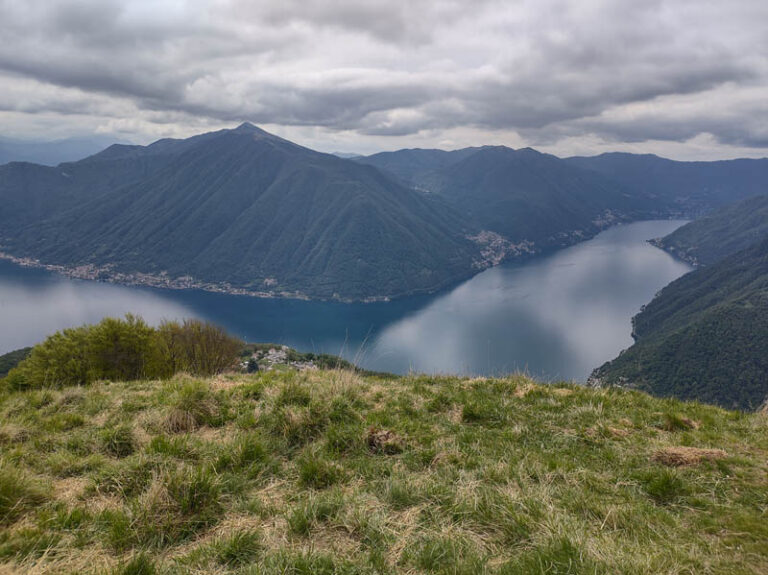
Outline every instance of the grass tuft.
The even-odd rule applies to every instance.
[[[118,458],[122,458],[133,454],[136,448],[136,441],[132,428],[126,425],[120,425],[115,427],[109,428],[101,432],[100,437],[103,450],[107,454]]]
[[[145,553],[139,553],[112,571],[113,575],[156,575],[158,572],[155,562],[150,556]]]
[[[39,482],[32,479],[27,475],[7,463],[0,462],[0,526],[8,526],[48,499],[48,493]]]
[[[344,468],[316,453],[307,453],[298,461],[299,477],[299,481],[302,486],[317,489],[325,489],[340,482],[344,477]]]
[[[221,537],[214,542],[212,546],[212,552],[217,563],[232,568],[240,567],[253,562],[262,555],[264,548],[260,534],[253,531],[239,531],[232,535],[225,537]]]

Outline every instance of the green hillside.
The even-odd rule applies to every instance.
[[[11,369],[28,356],[31,351],[32,347],[26,347],[1,355],[0,356],[0,378],[5,377]]]
[[[515,574],[758,574],[768,569],[768,525],[765,520],[768,438],[765,415],[730,412],[701,404],[655,399],[642,393],[616,389],[596,390],[570,385],[540,385],[522,377],[487,379],[370,377],[346,371],[307,370],[220,375],[205,380],[181,375],[168,381],[100,382],[83,387],[0,392],[0,571],[10,573],[187,574],[191,573],[284,574],[462,573]]]
[[[655,245],[690,263],[709,265],[749,247],[768,236],[768,196],[761,195],[721,208],[706,216],[689,223],[667,236],[654,241]]]
[[[162,140],[150,146],[114,146],[89,159],[53,168],[13,163],[0,169],[1,241],[6,252],[64,266],[91,266],[94,277],[109,277],[123,281],[136,281],[139,272],[182,284],[204,282],[259,292],[345,299],[394,296],[435,290],[470,276],[483,265],[479,247],[465,237],[473,230],[444,203],[401,186],[373,168],[303,148],[246,124],[236,129],[206,134],[185,140]]]
[[[616,358],[596,370],[592,377],[595,383],[602,385],[617,384],[644,390],[657,395],[692,399],[745,409],[755,409],[768,399],[768,242],[768,238],[747,249],[686,275],[671,283],[633,319],[635,344]]]

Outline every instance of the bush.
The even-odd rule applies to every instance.
[[[127,313],[124,319],[106,318],[97,324],[67,329],[55,333],[33,348],[28,357],[11,370],[5,380],[5,385],[12,390],[79,385],[86,385],[98,380],[124,381],[128,380],[169,378],[181,370],[196,375],[207,376],[217,374],[233,365],[242,346],[242,342],[226,334],[220,327],[197,320],[186,320],[182,323],[166,322],[156,329],[146,324],[142,318]]]
[[[163,322],[156,331],[156,340],[161,363],[166,371],[167,377],[182,371],[201,376],[215,375],[232,366],[236,360],[243,345],[241,341],[228,335],[221,327],[195,319],[186,319],[181,323],[173,321]]]

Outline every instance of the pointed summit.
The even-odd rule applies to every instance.
[[[265,131],[259,128],[253,124],[249,122],[244,122],[232,131],[241,132],[262,133],[266,133]]]

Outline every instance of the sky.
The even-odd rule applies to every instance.
[[[371,0],[365,1],[269,0],[0,0],[0,136],[49,140],[97,133],[142,144],[164,137],[184,137],[249,121],[271,132],[318,150],[366,153],[412,147],[452,149],[475,145],[529,146],[562,156],[591,155],[614,150],[649,153],[685,160],[768,156],[768,0]]]

